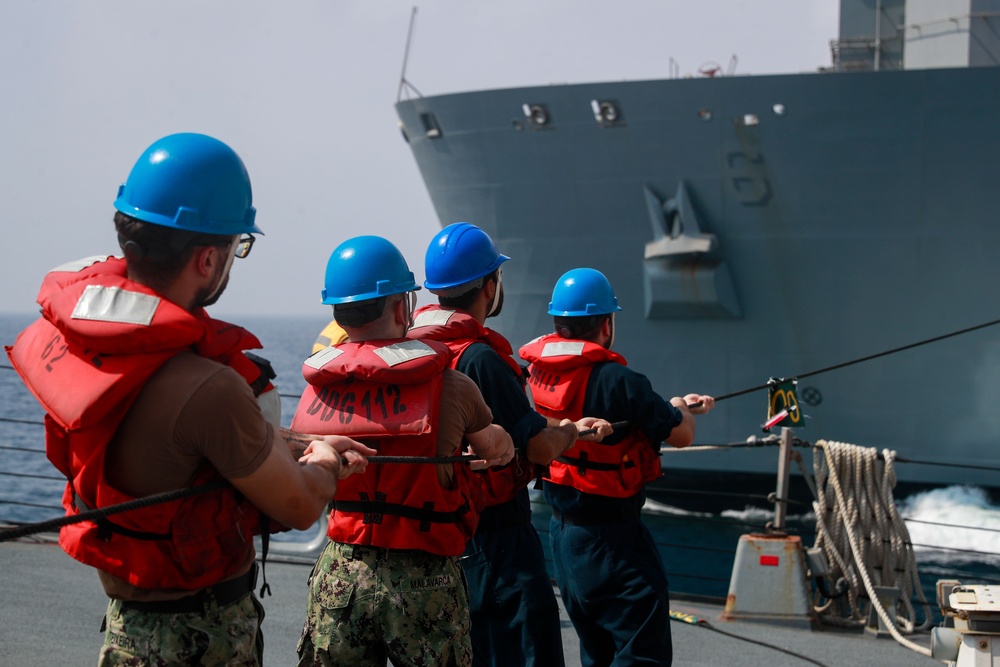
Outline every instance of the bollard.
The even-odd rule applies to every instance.
[[[722,620],[735,620],[758,621],[810,628],[813,621],[812,605],[809,598],[803,550],[799,536],[752,534],[740,536],[725,607],[721,616]]]
[[[895,587],[874,586],[877,600],[871,601],[865,631],[876,638],[892,637],[889,630],[875,610],[874,606],[876,602],[884,608],[894,625],[896,621],[896,608],[901,590]]]

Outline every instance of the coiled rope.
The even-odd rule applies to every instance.
[[[905,524],[898,512],[892,494],[896,481],[893,464],[895,452],[887,449],[882,451],[881,471],[878,450],[844,443],[822,440],[817,442],[814,463],[817,497],[814,505],[817,524],[815,547],[822,549],[830,564],[829,581],[843,579],[848,583],[847,594],[850,616],[846,618],[836,613],[837,600],[829,599],[820,605],[821,593],[816,593],[814,609],[823,620],[833,625],[856,626],[866,624],[868,614],[862,607],[862,586],[872,608],[898,643],[916,652],[930,656],[930,650],[907,639],[902,634],[929,627],[932,620],[930,609],[920,585],[914,553]],[[877,597],[875,586],[893,587],[900,591],[895,623]],[[910,600],[915,592],[924,608],[924,622],[916,628],[916,613]]]

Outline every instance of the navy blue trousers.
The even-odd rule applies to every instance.
[[[668,584],[661,557],[649,531],[640,520],[585,526],[567,524],[552,517],[550,537],[557,581],[565,607],[580,639],[582,667],[599,667],[633,665],[652,665],[670,667],[672,660],[672,646],[670,632]]]
[[[461,562],[469,587],[472,627],[473,665],[477,667],[548,666],[562,667],[564,662],[558,606],[545,565],[542,544],[534,527],[529,524],[479,531],[468,544]]]

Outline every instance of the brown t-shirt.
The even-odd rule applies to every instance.
[[[443,379],[438,428],[437,456],[448,456],[460,453],[465,435],[483,430],[493,422],[492,413],[486,404],[477,385],[469,378],[460,372],[450,369],[445,369]],[[450,489],[453,472],[453,465],[437,465],[439,482],[445,487]]]
[[[249,384],[234,369],[191,353],[182,353],[170,360],[146,384],[120,426],[107,451],[105,473],[110,484],[128,494],[139,497],[186,487],[203,468],[211,467],[227,478],[244,477],[256,471],[266,460],[272,448],[273,428],[264,419]],[[138,589],[107,573],[100,572],[101,580],[107,594],[112,597],[136,600],[170,599],[190,594],[190,591],[174,592]],[[244,571],[250,567],[254,557],[253,543],[248,546]]]
[[[439,456],[451,455],[460,446],[465,435],[480,431],[492,423],[492,412],[486,404],[479,389],[472,380],[460,372],[446,368],[444,372],[438,429],[437,452]]]

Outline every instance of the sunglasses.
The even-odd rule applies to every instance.
[[[234,250],[235,257],[241,259],[246,257],[249,255],[255,241],[255,237],[251,235],[247,235],[240,238]]]

